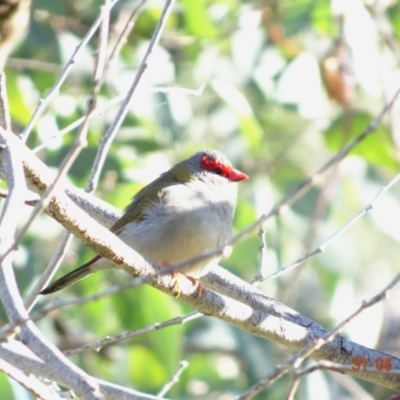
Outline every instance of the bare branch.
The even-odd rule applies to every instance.
[[[53,135],[47,140],[33,149],[34,152],[36,153],[43,149],[47,147],[49,143],[55,139],[63,136],[75,129],[84,123],[86,117],[82,117],[77,120]],[[165,94],[182,93],[188,95],[195,96],[199,96],[202,94],[204,87],[200,86],[199,88],[195,89],[186,88],[164,87],[157,87],[150,90],[155,93],[167,93]],[[95,108],[89,117],[89,120],[95,116],[100,115],[113,106],[119,103],[124,99],[125,95],[118,95],[104,104]]]
[[[139,14],[147,0],[140,0],[136,6],[132,11],[125,24],[112,50],[110,55],[107,59],[101,84],[103,84],[106,78],[108,70],[109,70],[115,58],[120,52],[123,46],[126,42],[129,35],[134,27],[135,22]]]
[[[27,140],[34,126],[38,119],[53,99],[57,96],[62,85],[66,79],[79,53],[86,45],[95,33],[100,25],[102,20],[102,14],[100,14],[91,27],[83,39],[76,47],[71,57],[64,67],[57,81],[45,98],[41,100],[32,117],[21,136],[24,141]],[[120,0],[112,0],[111,7],[112,7]]]
[[[10,250],[14,245],[14,235],[18,222],[19,209],[23,206],[26,188],[22,165],[22,154],[14,151],[13,142],[18,139],[10,133],[0,128],[0,144],[5,146],[2,157],[6,173],[9,190],[9,195],[6,200],[0,219],[0,230],[2,234],[0,241],[0,258],[2,262],[0,270],[0,296],[8,317],[11,323],[17,323],[28,320],[28,314],[24,307],[15,279],[12,264],[12,254]],[[93,382],[91,378],[64,357],[55,346],[48,342],[32,322],[28,321],[21,326],[21,336],[23,341],[29,344],[30,348],[46,362],[52,362],[58,374],[63,375],[72,388],[89,399],[100,399],[100,394],[97,383]]]
[[[98,351],[102,348],[108,345],[112,344],[135,337],[141,335],[175,325],[183,324],[203,315],[195,311],[188,314],[181,316],[176,317],[160,323],[156,323],[136,330],[134,331],[122,333],[114,336],[105,338],[73,349],[64,351],[65,356],[69,356],[89,350],[94,350]]]
[[[68,380],[61,373],[60,377],[50,365],[42,361],[21,343],[12,339],[8,341],[0,341],[0,357],[17,368],[28,371],[39,376],[45,376],[52,380],[60,382],[63,386],[68,386]],[[98,385],[105,400],[162,400],[162,397],[148,395],[143,393],[98,379],[92,378]]]
[[[261,226],[260,226],[258,234],[260,242],[260,246],[259,249],[260,251],[258,267],[257,273],[252,282],[252,283],[260,281],[264,281],[263,280],[265,276],[266,258],[266,250],[267,248],[265,236],[265,229]]]
[[[50,393],[49,387],[45,385],[32,375],[28,376],[23,373],[20,369],[16,368],[8,363],[2,359],[0,359],[0,371],[14,380],[31,392],[37,399],[42,400],[56,400],[61,398],[55,393]]]
[[[157,396],[163,397],[172,387],[175,383],[179,382],[179,378],[180,376],[183,372],[189,365],[189,364],[186,360],[181,360],[177,369],[174,374],[171,378],[164,386],[160,391]]]
[[[166,0],[163,10],[143,59],[139,67],[134,80],[130,87],[124,100],[113,122],[105,135],[101,140],[100,144],[93,166],[92,172],[89,180],[87,189],[90,191],[94,190],[97,186],[101,170],[107,155],[109,148],[129,110],[132,99],[138,85],[145,71],[149,64],[151,56],[155,47],[159,42],[163,29],[174,4],[174,0]]]
[[[308,259],[315,255],[326,251],[326,250],[332,242],[372,209],[381,196],[397,183],[400,178],[400,172],[386,185],[379,190],[379,191],[367,205],[366,207],[361,210],[318,246],[297,260],[272,274],[259,280],[261,282],[272,279],[277,278],[285,273],[290,271],[298,267],[304,263]]]
[[[0,124],[3,129],[7,131],[7,130],[11,129],[10,113],[9,109],[7,92],[6,87],[6,77],[4,71],[1,71],[0,74]]]
[[[72,235],[68,231],[64,231],[63,235],[59,243],[57,248],[44,272],[36,282],[34,286],[26,298],[24,304],[27,310],[30,311],[36,303],[38,294],[42,289],[52,278],[60,265],[63,261],[68,247],[72,240]]]

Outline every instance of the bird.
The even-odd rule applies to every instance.
[[[143,256],[164,267],[169,267],[186,261],[208,250],[214,250],[227,244],[230,240],[237,197],[237,183],[249,178],[246,174],[234,168],[226,155],[217,150],[205,149],[180,162],[167,171],[136,193],[120,218],[109,229],[129,246]],[[183,274],[197,286],[196,297],[201,296],[204,288],[198,279],[205,275],[221,258],[221,254],[214,254],[205,258],[194,260],[177,271],[172,272],[172,289],[176,298],[180,296],[179,273]],[[80,280],[97,271],[116,267],[113,262],[97,254],[91,260],[47,286],[40,294],[45,295],[56,292]]]

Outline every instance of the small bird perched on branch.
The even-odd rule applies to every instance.
[[[247,175],[233,168],[226,156],[221,152],[213,150],[203,150],[174,166],[138,192],[122,216],[110,229],[114,233],[123,241],[143,256],[163,266],[171,266],[188,260],[208,250],[212,250],[225,245],[230,240],[237,195],[237,182],[247,179]],[[115,264],[98,254],[92,260],[57,280],[44,289],[40,294],[51,294],[99,270],[112,268]],[[211,267],[219,261],[221,255],[215,255],[194,261],[183,267],[180,271],[198,287],[197,295],[201,295],[204,289],[198,279],[209,271]],[[173,272],[174,282],[173,290],[177,298],[180,293],[177,272]]]

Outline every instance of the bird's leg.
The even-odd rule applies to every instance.
[[[170,286],[172,290],[174,297],[177,298],[180,296],[181,292],[179,280],[180,276],[181,275],[179,271],[173,271],[171,274],[171,284]]]
[[[196,289],[195,299],[201,299],[204,294],[205,290],[206,290],[204,285],[203,285],[199,279],[189,276],[185,275],[187,279],[191,281],[197,290]]]
[[[175,298],[178,298],[180,296],[181,292],[179,280],[180,278],[183,274],[178,271],[173,271],[171,274],[172,278],[170,286],[173,292]],[[199,299],[200,298],[204,295],[205,289],[204,285],[197,279],[190,276],[184,275],[186,278],[192,282],[196,289],[195,299]]]

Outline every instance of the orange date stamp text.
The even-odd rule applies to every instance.
[[[393,368],[392,362],[392,358],[388,357],[389,358],[377,358],[377,359],[374,366],[375,367],[377,371],[391,371]],[[356,372],[359,371],[364,371],[367,369],[368,365],[368,360],[365,358],[354,357],[352,360],[352,364],[353,364],[352,370]]]

